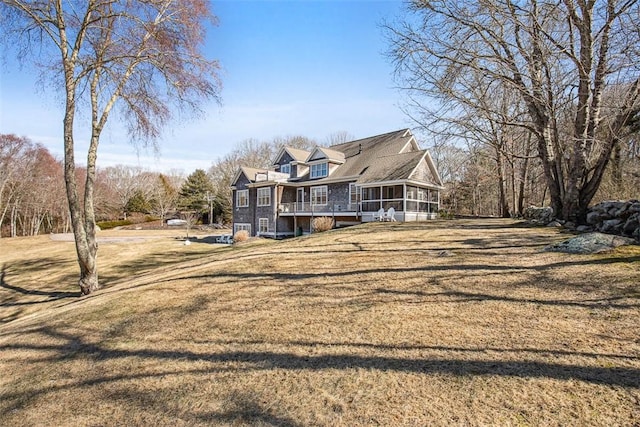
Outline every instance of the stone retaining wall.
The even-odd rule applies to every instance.
[[[640,242],[640,201],[636,200],[630,200],[628,201],[606,201],[593,206],[589,210],[587,217],[587,224],[595,230],[609,234],[614,234],[632,237]]]
[[[531,222],[551,226],[561,226],[581,232],[599,231],[603,233],[619,235],[631,237],[640,243],[640,201],[636,200],[631,200],[627,201],[608,201],[602,202],[589,208],[586,220],[588,224],[577,226],[570,222],[566,222],[556,219],[552,208],[548,207],[536,207],[532,206],[526,209],[524,213],[524,217]]]

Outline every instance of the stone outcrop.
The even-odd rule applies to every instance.
[[[619,246],[634,244],[636,242],[630,238],[596,232],[591,232],[577,236],[559,243],[547,246],[544,250],[554,252],[560,252],[576,254],[589,254],[594,253],[607,252],[612,250]]]

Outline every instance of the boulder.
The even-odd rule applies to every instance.
[[[595,232],[580,235],[556,244],[550,245],[544,248],[545,251],[570,253],[575,254],[590,254],[610,251],[619,246],[634,244],[634,240],[629,238]]]
[[[553,210],[551,207],[539,207],[531,206],[525,209],[524,215],[525,219],[526,219],[540,223],[546,224],[550,222],[555,218]]]
[[[604,219],[602,213],[596,210],[593,210],[587,214],[586,218],[586,222],[591,225],[595,225],[602,221]]]
[[[621,231],[624,221],[621,219],[609,219],[611,220],[606,220],[602,222],[602,224],[599,228],[600,231],[604,233],[617,233]]]
[[[640,221],[639,214],[635,214],[631,216],[630,216],[624,224],[622,228],[622,232],[623,234],[631,236],[638,227],[640,227]]]

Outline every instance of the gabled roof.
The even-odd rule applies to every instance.
[[[436,185],[442,187],[443,185],[441,178],[433,160],[430,154],[426,149],[424,159],[429,170],[429,177],[418,177],[417,172],[418,164],[411,173],[409,177],[411,179],[426,181]]]
[[[261,169],[241,166],[235,176],[233,180],[231,185],[235,185],[238,180],[243,173],[249,182],[253,183],[256,181],[256,175],[260,173],[264,173],[268,169]]]
[[[339,151],[324,147],[316,147],[307,158],[306,161],[307,163],[314,160],[325,159],[336,162],[340,163],[344,162],[345,158],[345,154]]]
[[[274,160],[272,164],[277,164],[284,153],[288,153],[291,158],[296,162],[300,163],[304,163],[309,156],[310,152],[300,149],[289,147],[284,145],[279,151]]]
[[[384,156],[397,154],[409,151],[415,151],[419,150],[418,144],[409,129],[400,130],[357,140],[347,142],[330,146],[330,149],[344,153],[346,158],[364,154],[364,157],[369,157],[368,154],[374,154],[378,156]]]
[[[357,182],[362,183],[383,182],[409,179],[413,173],[425,156],[426,150],[420,151],[413,151],[405,153],[381,157],[371,164],[362,175],[358,178]]]
[[[425,150],[420,149],[409,128],[327,147],[317,147],[310,153],[303,150],[284,147],[280,150],[276,163],[286,150],[292,158],[302,163],[323,159],[332,160],[340,165],[328,177],[312,180],[319,184],[326,181],[332,182],[341,180],[361,183],[362,184],[403,180],[410,180],[421,181],[438,187],[442,186],[441,180],[429,153]],[[255,182],[255,173],[265,173],[265,169],[242,168],[233,183],[237,181],[240,173],[244,173],[251,182]],[[309,172],[303,176],[297,177],[296,181],[301,183],[309,180]]]
[[[397,131],[331,146],[330,149],[334,151],[339,151],[344,154],[345,162],[336,170],[331,175],[332,179],[344,177],[350,177],[362,175],[365,168],[370,168],[374,165],[378,164],[382,158],[399,154],[405,152],[418,152],[419,150],[412,133],[407,129]]]

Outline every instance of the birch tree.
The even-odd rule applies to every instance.
[[[435,126],[438,118],[455,116],[462,105],[480,109],[479,99],[468,95],[471,86],[484,91],[497,84],[516,93],[526,108],[528,120],[512,124],[526,127],[533,133],[554,210],[559,217],[569,220],[584,220],[587,208],[598,188],[614,150],[630,131],[630,126],[638,112],[640,93],[639,29],[639,5],[637,0],[582,0],[538,1],[485,0],[479,1],[451,0],[441,1],[411,0],[406,21],[386,26],[391,44],[390,55],[396,66],[401,86],[407,90],[414,115],[419,119],[430,116]],[[605,104],[603,93],[616,90],[618,95]]]
[[[201,52],[207,23],[215,22],[208,0],[98,0],[74,1],[52,0],[0,0],[0,6],[8,38],[19,47],[21,58],[43,64],[42,73],[60,88],[64,99],[63,130],[65,184],[80,271],[79,285],[82,294],[88,294],[99,288],[96,259],[98,246],[95,235],[94,188],[98,147],[102,133],[112,113],[117,112],[133,139],[148,142],[156,141],[162,126],[172,118],[172,111],[197,112],[200,100],[217,97],[219,90],[217,62],[206,59]],[[86,160],[87,173],[82,193],[75,171],[76,122],[82,119],[90,130]],[[82,109],[90,113],[81,114]]]

